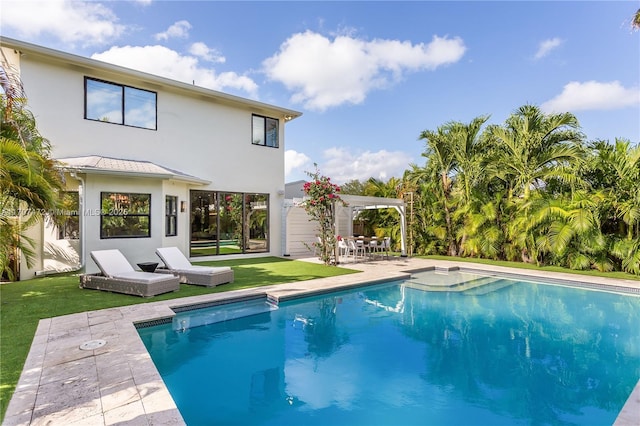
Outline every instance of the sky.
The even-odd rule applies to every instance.
[[[626,138],[636,145],[640,140],[640,31],[632,31],[631,19],[640,6],[640,1],[443,1],[258,1],[169,1],[147,0],[128,1],[2,0],[0,7],[0,35],[139,70],[302,112],[302,116],[286,124],[284,147],[286,182],[306,180],[316,167],[336,183],[358,180],[399,178],[413,164],[424,167],[425,142],[418,138],[424,130],[434,130],[450,121],[470,122],[475,117],[489,114],[488,124],[501,124],[522,104],[538,105],[545,113],[570,112],[577,116],[587,140]]]

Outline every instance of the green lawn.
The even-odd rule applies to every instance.
[[[93,310],[227,291],[245,288],[300,281],[353,273],[358,271],[272,257],[197,263],[203,265],[230,266],[234,269],[235,282],[212,288],[188,285],[181,285],[180,291],[148,298],[144,298],[93,290],[80,289],[78,275],[67,275],[53,276],[0,285],[0,421],[4,417],[9,400],[17,384],[38,323],[40,319]]]

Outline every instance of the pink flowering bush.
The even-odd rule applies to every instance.
[[[329,177],[321,176],[316,164],[315,173],[306,172],[312,179],[304,184],[303,189],[306,196],[304,204],[305,210],[310,217],[310,220],[318,222],[319,230],[319,241],[312,243],[313,247],[318,248],[320,253],[319,258],[327,265],[335,263],[336,245],[335,225],[336,203],[345,204],[338,194],[341,191],[339,186],[331,182]]]

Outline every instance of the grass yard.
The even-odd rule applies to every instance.
[[[147,298],[79,288],[79,277],[75,274],[59,275],[0,285],[0,422],[4,417],[8,403],[15,389],[38,324],[40,319],[94,310],[228,291],[251,287],[293,282],[354,273],[358,271],[274,257],[258,258],[197,263],[202,265],[223,266],[230,266],[234,269],[235,282],[211,288],[188,285],[181,285],[180,291]]]

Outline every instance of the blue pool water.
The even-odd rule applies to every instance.
[[[188,425],[590,425],[611,425],[640,377],[640,297],[516,281],[504,281],[452,291],[401,281],[282,303],[277,308],[261,300],[178,313],[172,324],[140,328],[139,333]]]

